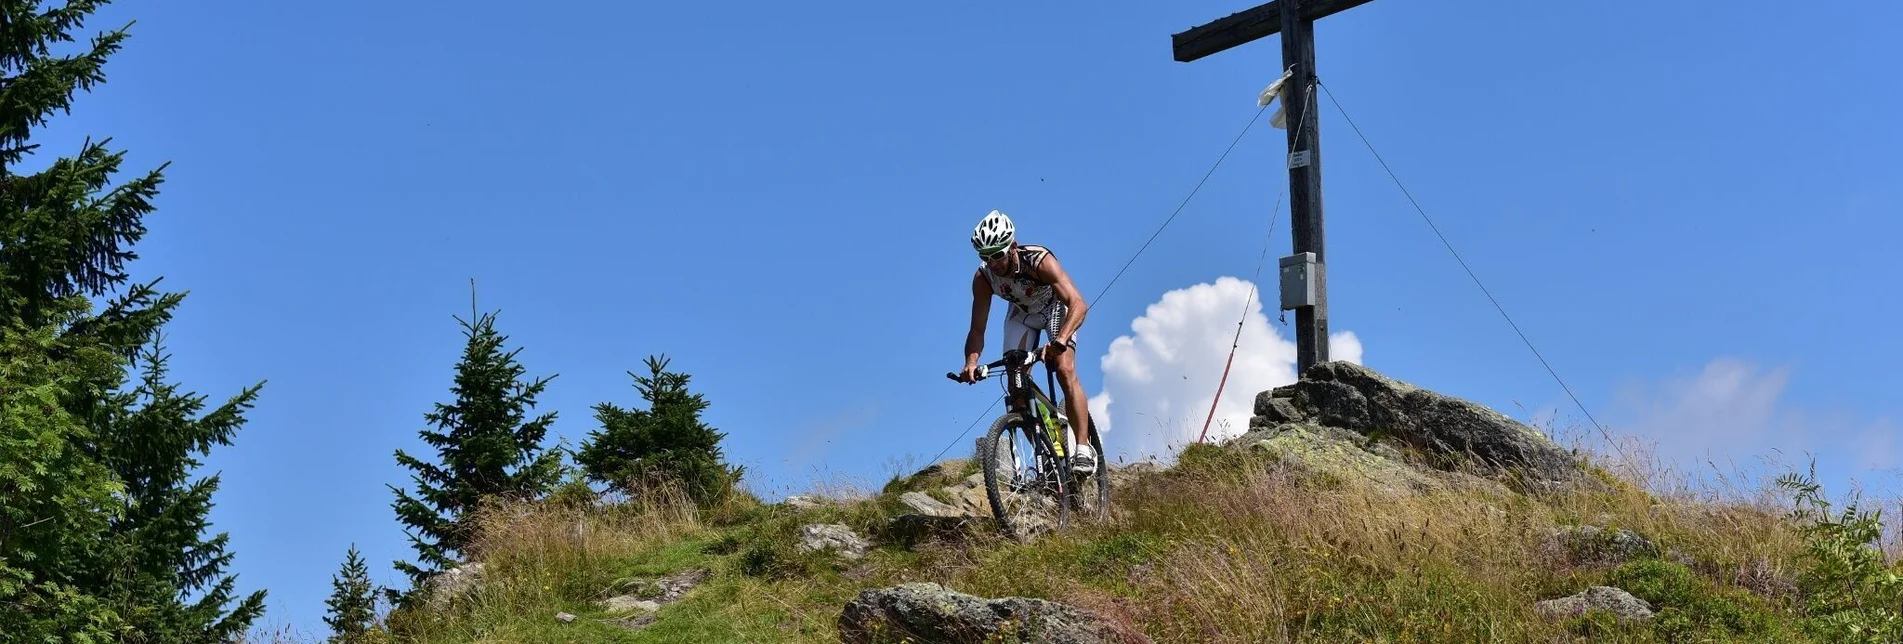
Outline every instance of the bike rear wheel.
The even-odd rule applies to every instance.
[[[1088,433],[1089,441],[1097,460],[1096,466],[1090,474],[1082,476],[1075,476],[1068,496],[1078,516],[1086,521],[1101,521],[1109,518],[1110,504],[1110,485],[1108,475],[1108,463],[1099,432],[1095,429],[1094,416],[1089,419]]]
[[[1037,534],[1068,523],[1068,504],[1061,502],[1071,478],[1065,475],[1045,432],[1021,413],[1011,412],[998,417],[979,442],[978,453],[988,501],[1001,532],[1022,542]]]

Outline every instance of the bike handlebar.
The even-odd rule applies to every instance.
[[[1007,357],[984,364],[978,366],[974,375],[973,383],[987,379],[990,375],[991,370],[1009,365],[1010,356],[1019,350],[1006,351]],[[1018,366],[1022,368],[1027,368],[1041,360],[1041,352],[1035,351],[1025,351],[1025,357]],[[962,374],[958,372],[947,372],[946,377],[956,382],[966,382],[961,378]]]

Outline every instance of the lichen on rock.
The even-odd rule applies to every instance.
[[[1245,434],[1229,444],[1266,453],[1278,462],[1307,472],[1342,481],[1371,486],[1375,490],[1392,494],[1410,494],[1416,492],[1443,489],[1442,485],[1432,477],[1406,464],[1365,450],[1355,434],[1340,429],[1305,423],[1291,423]]]
[[[1231,445],[1269,448],[1312,469],[1356,476],[1393,489],[1434,489],[1449,479],[1434,471],[1463,473],[1512,482],[1530,490],[1593,482],[1578,458],[1537,431],[1482,405],[1437,393],[1389,378],[1363,366],[1345,362],[1329,362],[1312,366],[1298,382],[1258,393],[1249,433],[1231,441]]]
[[[1009,641],[1046,642],[1054,644],[1082,644],[1151,641],[1141,634],[1122,629],[1093,614],[1064,604],[1036,598],[1014,597],[988,599],[957,592],[935,583],[919,582],[890,587],[864,589],[843,608],[837,625],[842,643],[898,642],[907,641],[923,644]]]

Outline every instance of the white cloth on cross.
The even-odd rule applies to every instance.
[[[1258,95],[1258,107],[1265,107],[1271,102],[1282,95],[1284,85],[1292,76],[1292,69],[1286,71],[1283,75],[1272,83]],[[1287,129],[1286,120],[1286,101],[1283,101],[1271,117],[1270,122],[1271,126],[1278,129]]]

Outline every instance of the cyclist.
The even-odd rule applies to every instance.
[[[1086,473],[1094,471],[1097,458],[1089,443],[1086,425],[1089,404],[1075,370],[1076,334],[1085,317],[1088,305],[1049,249],[1042,246],[1016,243],[1014,224],[1006,214],[994,209],[977,224],[970,240],[982,261],[972,280],[972,309],[961,381],[972,383],[979,360],[993,294],[1009,303],[1003,337],[1004,348],[1028,349],[1041,331],[1050,334],[1042,358],[1054,370],[1065,399],[1075,445],[1069,446],[1074,470]]]

